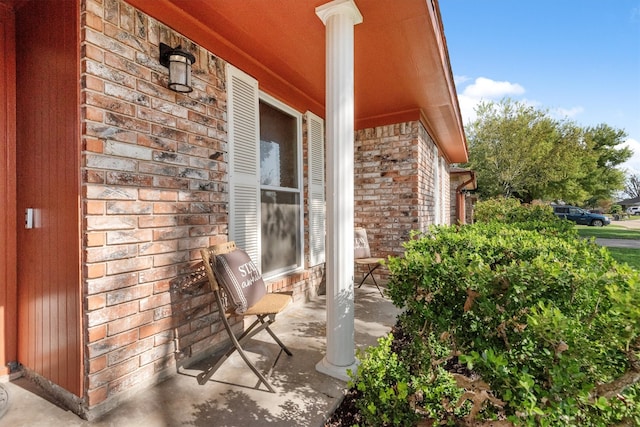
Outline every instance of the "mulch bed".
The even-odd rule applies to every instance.
[[[361,397],[362,393],[356,389],[352,388],[345,391],[345,395],[341,403],[335,410],[329,419],[325,422],[324,427],[348,427],[362,423],[362,418],[360,413],[356,406],[357,400]],[[443,367],[451,373],[458,373],[472,377],[476,374],[466,368],[468,367],[459,363],[456,356],[448,361]],[[410,338],[404,334],[398,324],[392,328],[391,332],[394,336],[394,340],[392,344],[392,349],[397,352],[404,345],[405,345]]]
[[[346,390],[344,398],[341,403],[336,409],[330,418],[324,424],[325,427],[350,427],[357,424],[361,424],[362,420],[361,416],[356,406],[356,402],[362,393],[354,389]]]

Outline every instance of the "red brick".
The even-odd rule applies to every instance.
[[[87,12],[83,14],[83,23],[89,27],[94,29],[98,31],[99,32],[101,32],[103,27],[101,18],[93,13],[89,12]]]
[[[108,354],[110,352],[131,344],[132,343],[138,341],[138,330],[132,330],[119,335],[110,337],[91,343],[88,347],[87,356],[91,359],[99,356]]]
[[[87,310],[91,311],[96,310],[102,308],[106,306],[106,298],[104,294],[100,294],[96,295],[92,295],[87,297]]]
[[[170,278],[174,278],[176,276],[177,266],[173,265],[162,267],[158,267],[151,269],[139,273],[139,277],[140,283],[146,283],[155,282],[159,280]]]
[[[102,153],[103,151],[103,142],[94,138],[85,138],[85,150],[97,153]]]
[[[87,233],[86,236],[86,244],[88,247],[103,246],[105,243],[105,233],[103,232],[93,232],[91,233]]]
[[[161,201],[177,201],[178,197],[178,192],[173,190],[159,190],[150,188],[148,189],[141,189],[139,192],[139,196],[140,200]]]
[[[84,53],[86,57],[87,58],[92,59],[100,63],[104,61],[104,54],[103,50],[94,45],[89,44],[85,44],[87,45],[84,45]]]
[[[89,343],[93,343],[105,338],[107,335],[107,329],[106,325],[101,325],[96,327],[88,329],[88,339]]]
[[[122,377],[114,381],[109,384],[109,395],[114,395],[121,392],[129,389],[138,385],[139,384],[144,382],[150,378],[154,375],[154,365],[145,365],[136,371],[124,377]]]
[[[166,241],[154,242],[142,243],[139,247],[139,251],[140,255],[150,255],[170,252],[174,252],[178,250],[178,242],[174,240],[172,241]]]
[[[100,371],[107,367],[107,360],[106,356],[100,356],[89,361],[89,374],[95,373]]]
[[[166,317],[159,321],[154,322],[153,324],[141,326],[139,332],[141,339],[146,338],[159,333],[169,330],[174,327],[173,323],[173,319],[170,317]]]
[[[153,338],[147,338],[145,339],[140,339],[130,344],[115,350],[107,354],[109,367],[119,363],[125,360],[129,359],[146,351],[153,347]]]
[[[147,216],[138,218],[138,226],[141,228],[153,228],[158,229],[162,227],[176,227],[178,224],[178,220],[177,216],[173,215],[154,215],[152,216]],[[157,240],[156,237],[157,230],[154,230],[154,240]]]
[[[111,306],[138,299],[145,298],[151,295],[154,287],[150,284],[144,284],[135,286],[123,288],[106,293],[106,304]]]
[[[122,318],[112,321],[108,323],[108,334],[109,336],[118,334],[138,327],[149,323],[153,321],[153,313],[149,312],[145,312]]]
[[[90,295],[103,292],[130,286],[135,286],[138,282],[138,275],[135,273],[126,273],[126,274],[104,277],[93,280],[88,280],[87,293]]]
[[[99,93],[88,92],[86,96],[85,102],[89,105],[106,110],[120,113],[121,114],[131,116],[135,116],[135,105],[125,101]]]
[[[164,292],[141,299],[139,309],[141,311],[151,310],[159,307],[169,305],[171,302],[171,297],[165,288]]]
[[[88,397],[88,402],[89,406],[94,406],[106,400],[107,396],[108,386],[104,386],[96,389],[89,389],[87,393]]]
[[[138,309],[138,303],[134,301],[114,306],[102,308],[97,310],[91,311],[87,314],[87,326],[90,327],[106,323],[110,321],[131,315],[136,313]]]
[[[99,264],[91,264],[87,265],[86,270],[86,278],[89,279],[94,279],[103,277],[106,273],[106,268],[105,264],[101,263]]]
[[[119,274],[127,272],[139,271],[146,270],[152,267],[153,261],[151,257],[138,257],[134,258],[130,258],[111,261],[107,262],[107,275]]]
[[[140,366],[139,361],[135,359],[131,359],[114,366],[107,366],[109,368],[89,375],[89,380],[92,387],[98,387],[109,384],[109,383],[133,372]]]

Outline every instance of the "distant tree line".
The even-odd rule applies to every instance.
[[[631,198],[640,198],[640,174],[630,174],[627,178],[625,185],[625,193]]]
[[[524,202],[536,200],[562,200],[568,203],[582,205],[595,205],[597,201],[612,198],[615,193],[625,189],[625,172],[616,168],[631,157],[633,151],[622,146],[627,135],[623,130],[615,129],[605,124],[583,128],[571,121],[553,119],[548,112],[510,99],[504,99],[499,102],[483,102],[476,109],[477,119],[466,127],[466,132],[469,148],[469,162],[465,166],[476,171],[480,198],[486,198],[498,196],[515,197]]]

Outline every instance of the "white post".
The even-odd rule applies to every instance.
[[[362,16],[353,0],[336,0],[316,8],[316,13],[326,26],[326,105],[327,169],[327,239],[326,246],[327,346],[326,355],[315,367],[320,372],[344,380],[348,380],[347,369],[356,369],[354,333],[354,291],[353,287],[354,265],[354,44],[354,26],[362,22]]]

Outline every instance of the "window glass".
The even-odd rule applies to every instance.
[[[298,188],[297,165],[297,119],[263,102],[260,102],[260,172],[262,186],[272,186],[292,188]]]
[[[262,237],[262,265],[263,273],[277,273],[297,268],[299,261],[298,256],[300,213],[299,194],[290,192],[267,190],[261,190]]]
[[[262,274],[271,276],[294,269],[301,265],[301,200],[299,172],[299,141],[298,118],[261,100],[259,108],[260,116],[260,170],[261,192],[261,232]]]

